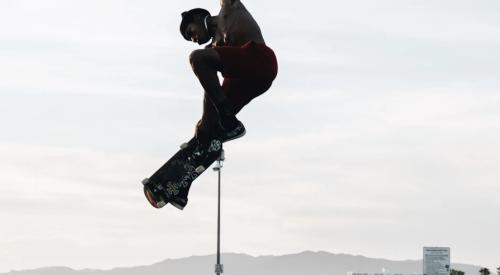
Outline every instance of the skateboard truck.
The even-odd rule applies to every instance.
[[[223,166],[223,162],[225,159],[225,153],[222,149],[219,158],[217,159],[217,163],[214,167],[213,170],[216,171],[220,171],[220,170]],[[196,172],[200,174],[204,172],[206,169],[202,164],[195,169]]]
[[[217,160],[217,164],[214,166],[213,171],[220,171],[220,170],[223,166],[223,162],[225,159],[225,155],[224,150],[221,150],[221,152],[219,157]],[[204,166],[200,165],[195,170],[196,172],[200,174],[206,170],[206,169]]]
[[[149,188],[145,188],[145,192],[144,192],[147,199],[155,208],[160,208],[164,207],[167,203],[162,200],[163,199],[158,199],[154,194]],[[142,183],[145,187],[149,182],[149,178],[144,178],[146,179],[142,180]]]

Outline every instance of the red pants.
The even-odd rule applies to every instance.
[[[220,56],[222,61],[222,74],[224,78],[222,88],[225,95],[231,104],[236,114],[253,99],[267,91],[271,86],[273,81],[276,77],[278,68],[276,57],[272,49],[263,44],[258,44],[251,41],[240,47],[214,47]],[[219,125],[219,116],[214,106],[211,101],[205,93],[204,100],[203,115],[197,126],[196,132],[196,136],[202,139],[207,139],[218,135],[222,130]]]

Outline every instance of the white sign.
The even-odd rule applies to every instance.
[[[424,275],[450,275],[450,247],[424,247],[423,254],[423,271]]]

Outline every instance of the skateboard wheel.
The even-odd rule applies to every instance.
[[[188,143],[184,143],[180,145],[181,150],[182,149],[186,149],[189,145]]]
[[[162,200],[158,201],[157,201],[155,196],[154,195],[150,190],[144,190],[145,195],[147,199],[153,207],[157,208],[161,208],[167,204]]]
[[[194,170],[199,174],[200,174],[206,170],[206,169],[203,165],[201,165],[199,166]]]
[[[145,185],[149,182],[149,178],[144,178],[146,179],[142,180],[142,184]]]

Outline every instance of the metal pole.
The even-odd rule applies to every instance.
[[[215,266],[215,274],[219,275],[223,273],[223,266],[220,262],[220,221],[221,199],[221,172],[223,165],[223,161],[225,160],[224,151],[223,149],[219,158],[216,165],[213,169],[213,170],[218,172],[218,209],[217,230],[217,262]]]

